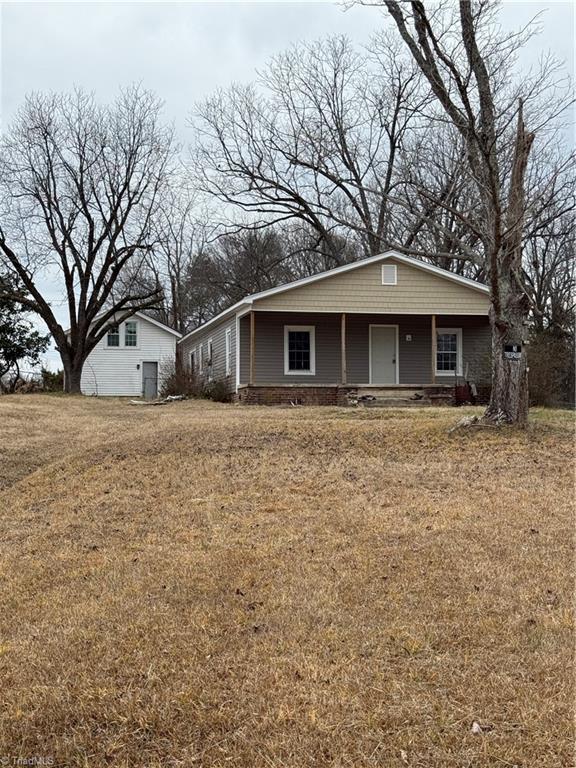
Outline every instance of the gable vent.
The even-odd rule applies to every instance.
[[[387,264],[382,266],[382,285],[397,285],[397,269],[396,265]]]

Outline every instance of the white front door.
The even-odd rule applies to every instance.
[[[397,384],[397,326],[370,325],[370,383],[377,385]]]

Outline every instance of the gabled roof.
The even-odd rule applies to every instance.
[[[138,311],[133,314],[148,321],[154,325],[161,328],[174,335],[178,337],[182,337],[182,334],[169,326],[142,312]]]
[[[488,286],[448,271],[444,269],[392,250],[363,259],[310,276],[247,296],[202,325],[186,334],[181,338],[179,343],[192,336],[233,315],[243,308],[249,308],[256,301],[331,277],[389,259],[393,259],[408,265],[489,295],[489,290]]]
[[[141,311],[135,311],[130,317],[136,316],[141,318],[162,329],[170,333],[179,338],[183,335],[181,333]],[[65,332],[67,336],[70,332],[69,327]],[[95,320],[103,314],[99,313],[96,317]],[[117,313],[120,314],[121,310]]]

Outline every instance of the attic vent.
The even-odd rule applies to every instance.
[[[382,285],[397,285],[397,269],[396,265],[387,264],[382,266]]]

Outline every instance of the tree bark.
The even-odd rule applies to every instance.
[[[486,421],[498,424],[516,424],[522,427],[526,426],[528,419],[528,374],[526,348],[525,344],[527,331],[528,313],[524,298],[512,295],[500,314],[500,318],[495,317],[493,308],[490,315],[492,334],[492,384],[490,401],[484,417]],[[520,344],[520,358],[512,357],[513,352],[505,348]]]
[[[500,248],[491,252],[489,260],[489,271],[491,287],[492,363],[492,383],[491,398],[484,419],[497,424],[513,423],[523,427],[527,425],[529,408],[526,344],[530,302],[523,284],[522,265],[523,232],[525,212],[525,177],[529,154],[534,140],[534,134],[526,131],[523,118],[523,104],[520,100],[507,208]],[[517,358],[511,350],[506,350],[506,345],[519,345],[520,352]]]

